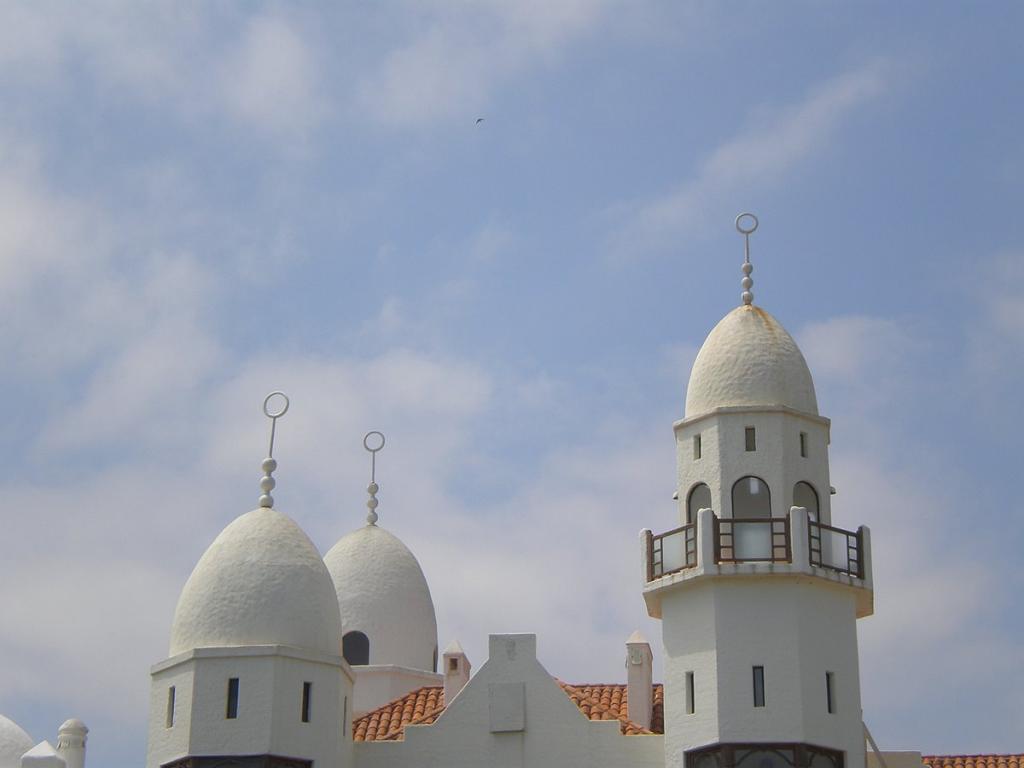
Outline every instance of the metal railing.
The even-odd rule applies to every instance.
[[[697,567],[697,557],[696,524],[690,524],[656,535],[648,534],[647,544],[648,552],[648,581],[689,568]]]
[[[808,522],[808,544],[810,565],[827,568],[859,578],[863,578],[863,563],[862,559],[863,545],[861,531],[853,532],[813,521]]]
[[[715,517],[714,545],[716,562],[792,562],[789,518],[719,518]]]

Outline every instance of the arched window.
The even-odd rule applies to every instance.
[[[801,481],[795,484],[793,492],[793,506],[802,507],[807,509],[809,517],[812,521],[819,521],[819,498],[817,493],[812,485],[803,481]]]
[[[772,516],[770,500],[770,492],[767,484],[762,479],[755,476],[745,476],[736,481],[732,489],[732,518],[768,518]]]
[[[369,664],[369,641],[367,636],[363,633],[359,631],[350,631],[343,636],[343,642],[342,649],[345,660],[351,665],[365,665]]]
[[[712,502],[710,489],[707,484],[701,483],[696,485],[691,489],[687,498],[686,517],[686,523],[691,524],[696,522],[698,510],[704,508],[712,508]]]
[[[770,519],[772,515],[768,485],[762,479],[755,476],[745,476],[736,481],[732,488],[732,518],[737,519]],[[749,522],[732,525],[734,554],[739,559],[772,559],[772,538],[771,523]]]

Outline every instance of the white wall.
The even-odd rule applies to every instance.
[[[733,483],[741,477],[755,475],[767,482],[771,492],[772,515],[783,518],[793,504],[793,486],[800,481],[808,482],[817,490],[822,522],[831,521],[829,466],[828,462],[829,420],[781,407],[768,408],[724,408],[694,419],[675,423],[677,450],[677,475],[680,525],[686,522],[686,498],[694,485],[703,482],[710,487],[712,498],[712,507],[720,517],[733,517],[731,494]],[[745,451],[745,429],[752,425],[756,431],[756,451]],[[693,459],[693,436],[701,434],[702,454],[700,459]],[[800,457],[799,434],[807,432],[808,457]]]
[[[853,591],[820,579],[776,574],[765,576],[729,576],[679,585],[663,594],[661,604],[665,653],[666,765],[681,765],[683,751],[715,743],[767,741],[808,743],[844,751],[850,768],[864,764],[864,745],[861,718],[856,630],[856,597]],[[756,665],[765,667],[765,707],[753,707],[752,667]],[[826,713],[825,671],[835,672],[836,713]],[[686,674],[689,670],[695,672],[695,714],[685,714]]]
[[[312,760],[319,766],[347,768],[352,764],[350,734],[342,725],[344,704],[352,705],[352,678],[341,658],[283,646],[252,646],[248,647],[198,649],[172,658],[153,667],[147,767],[154,768],[184,756],[273,754]],[[239,678],[238,718],[226,719],[228,679]],[[302,683],[312,682],[311,723],[301,723]],[[176,715],[173,728],[166,728],[167,687],[176,686]]]
[[[481,768],[512,768],[549,766],[561,768],[622,768],[664,768],[662,736],[622,736],[617,721],[598,722],[587,720],[536,658],[536,638],[532,635],[491,635],[489,658],[433,726],[407,726],[404,741],[356,743],[357,768]]]

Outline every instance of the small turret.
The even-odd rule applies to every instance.
[[[651,646],[637,629],[626,641],[627,655],[626,661],[627,679],[627,712],[629,720],[646,729],[650,729],[653,715],[653,657]]]
[[[64,760],[68,768],[84,768],[87,736],[89,730],[83,722],[75,717],[66,721],[59,727],[58,735],[57,750]]]
[[[471,665],[463,649],[456,639],[443,652],[444,695],[445,707],[449,705],[470,679],[470,673]]]

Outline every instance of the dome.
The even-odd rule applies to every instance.
[[[0,714],[0,768],[21,768],[21,757],[33,747],[34,743],[29,735],[13,721]]]
[[[756,306],[744,305],[732,310],[713,328],[699,351],[693,366],[687,390],[685,417],[691,418],[724,406],[784,406],[815,415],[818,411],[813,381],[804,357],[793,339],[771,314]]]
[[[177,605],[171,634],[170,655],[174,655],[194,648],[254,645],[285,645],[318,651],[336,656],[340,654],[340,618],[331,579],[317,549],[297,524],[284,514],[268,508],[260,508],[239,517],[225,528],[201,557],[183,589]]]
[[[416,558],[397,537],[376,525],[369,524],[342,537],[324,558],[336,590],[344,632],[360,631],[369,639],[369,664],[398,665],[420,670],[436,671],[437,631],[434,607],[427,582]]]

